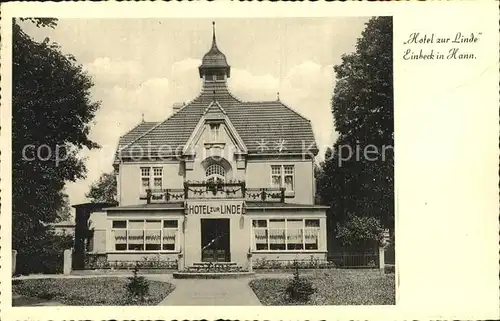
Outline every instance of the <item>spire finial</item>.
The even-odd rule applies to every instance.
[[[142,113],[142,122],[145,122],[144,115],[144,113]]]
[[[217,44],[216,43],[215,27],[215,21],[212,21],[213,27],[213,45]]]
[[[278,90],[277,95],[277,101],[280,101],[280,94]]]

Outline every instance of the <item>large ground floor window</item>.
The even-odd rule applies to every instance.
[[[178,231],[178,219],[143,219],[139,220],[112,220],[112,241],[114,241],[114,249],[117,251],[176,251],[179,240]]]
[[[252,220],[253,249],[259,251],[268,251],[307,250],[319,250],[320,219],[305,219],[287,218],[285,219],[256,219]]]

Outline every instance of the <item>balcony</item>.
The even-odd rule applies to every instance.
[[[148,189],[146,195],[140,199],[146,200],[148,204],[153,203],[172,203],[184,201],[190,199],[243,199],[247,201],[280,202],[284,202],[285,198],[285,188],[246,188],[245,182],[241,181],[219,182],[194,182],[186,181],[183,189]]]
[[[148,189],[145,196],[140,197],[141,200],[146,200],[147,204],[158,203],[172,203],[181,202],[185,200],[185,193],[183,189]]]

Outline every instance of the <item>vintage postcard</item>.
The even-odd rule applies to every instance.
[[[305,2],[295,3],[200,1],[168,3],[84,3],[56,4],[10,3],[2,6],[1,129],[1,316],[6,320],[90,319],[203,319],[286,320],[319,319],[497,319],[499,299],[499,65],[498,5],[494,2],[356,3]]]

